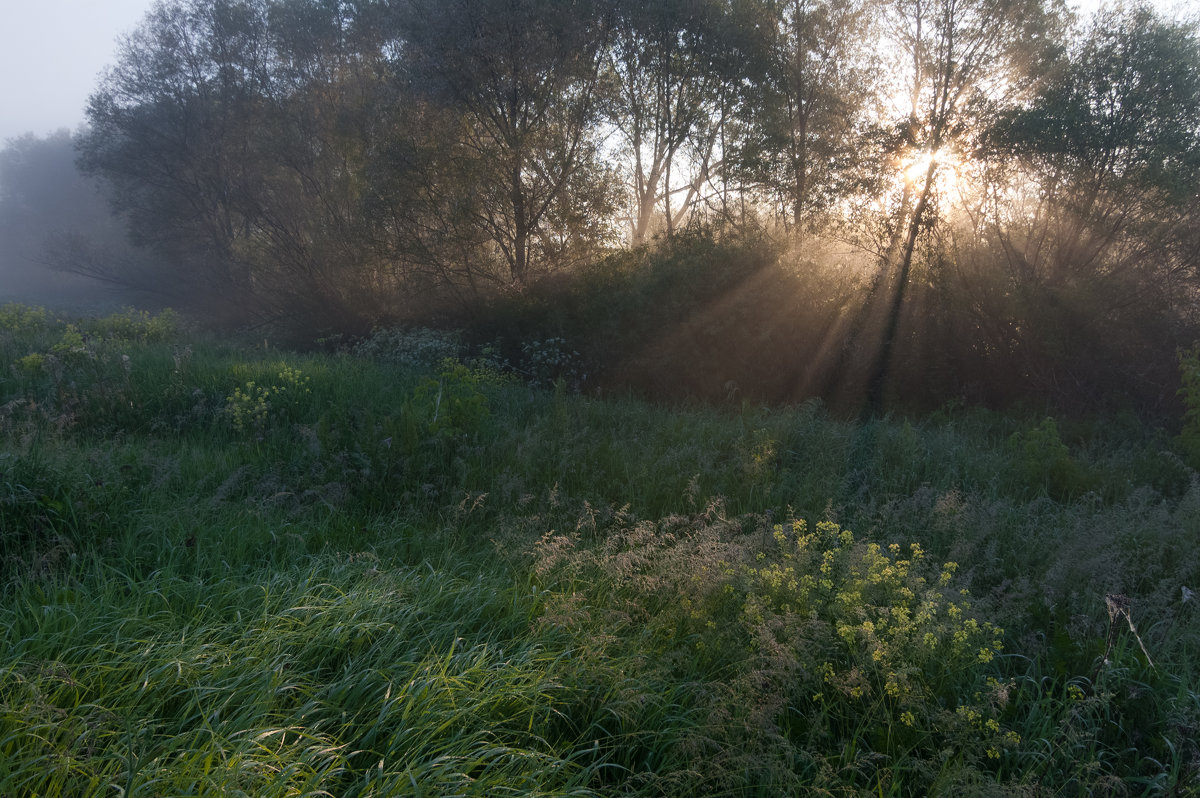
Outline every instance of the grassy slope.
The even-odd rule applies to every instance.
[[[181,338],[166,319],[129,314],[69,327],[43,314],[0,308],[0,579],[0,795],[780,794],[1186,794],[1197,790],[1199,706],[1197,606],[1183,592],[1200,586],[1200,487],[1167,440],[1130,423],[1060,426],[972,413],[855,425],[828,419],[819,408],[666,411],[638,403],[535,392],[483,368],[405,369],[347,357],[302,357]]]

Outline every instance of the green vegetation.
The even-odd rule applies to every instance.
[[[0,308],[0,795],[181,795],[1169,795],[1192,794],[1200,781],[1200,636],[1194,592],[1200,583],[1200,485],[1193,470],[1195,412],[1177,438],[1122,417],[1086,420],[1023,418],[952,408],[922,419],[833,420],[819,405],[665,409],[625,399],[570,394],[573,351],[561,340],[530,342],[524,367],[441,335],[386,333],[341,354],[301,355],[190,336],[171,315],[128,314],[69,322],[29,307]]]

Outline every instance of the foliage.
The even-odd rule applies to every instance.
[[[1184,401],[1185,411],[1180,437],[1181,444],[1190,465],[1194,468],[1200,468],[1200,346],[1195,346],[1188,350],[1180,350],[1177,354],[1182,380],[1182,386],[1179,391]]]
[[[1033,106],[1008,113],[996,134],[1017,151],[1068,182],[1060,195],[1088,218],[1098,197],[1088,198],[1085,193],[1117,191],[1134,203],[1162,201],[1170,205],[1188,202],[1200,177],[1200,134],[1193,121],[1200,110],[1200,45],[1192,24],[1161,18],[1150,6],[1136,4],[1102,10],[1091,22],[1087,35],[1076,41],[1059,64],[1043,76]]]
[[[456,333],[426,328],[405,329],[400,327],[375,330],[371,335],[354,344],[349,350],[354,355],[412,367],[430,367],[438,365],[447,358],[456,358],[462,353],[462,346]]]
[[[1180,303],[1197,265],[1195,194],[1200,185],[1200,133],[1193,122],[1200,110],[1200,40],[1191,24],[1162,16],[1148,6],[1135,4],[1100,11],[1035,81],[1029,103],[997,112],[984,139],[984,154],[998,162],[989,181],[1013,200],[994,208],[995,224],[960,231],[951,267],[959,279],[946,303],[948,315],[961,317],[948,339],[973,340],[972,348],[994,362],[979,371],[1003,372],[1016,393],[1057,397],[1060,408],[1094,407],[1104,401],[1172,415],[1176,380],[1175,349],[1194,341],[1194,318],[1190,300]]]
[[[426,378],[418,386],[406,410],[421,419],[427,426],[430,433],[452,436],[475,433],[489,415],[487,396],[480,390],[482,384],[499,377],[496,373],[485,370],[475,370],[459,362],[447,359],[441,365],[441,369],[437,377]]]
[[[745,83],[755,39],[732,3],[704,2],[614,3],[612,41],[604,57],[607,120],[619,133],[628,216],[628,239],[634,247],[645,244],[654,233],[673,234],[701,205],[706,183],[712,179],[719,138],[728,131],[723,122],[733,105],[741,83]]]
[[[886,783],[889,768],[911,760],[954,755],[984,768],[1020,743],[1019,733],[1001,726],[1004,686],[989,675],[1004,632],[970,616],[970,602],[950,589],[956,565],[931,570],[919,545],[911,545],[909,558],[900,557],[901,546],[856,542],[852,533],[826,521],[811,530],[800,519],[760,529],[748,538],[734,525],[710,514],[702,520],[664,519],[659,523],[606,530],[610,538],[597,550],[578,539],[544,536],[538,570],[546,578],[570,579],[560,590],[595,581],[624,583],[613,600],[633,614],[647,614],[647,645],[664,661],[686,670],[693,661],[724,684],[708,686],[714,701],[729,705],[709,708],[710,718],[724,716],[729,727],[706,730],[725,746],[741,740],[743,762],[765,786],[780,778],[775,787],[817,786],[835,768],[846,768],[859,790]],[[812,759],[800,772],[772,773],[768,764],[783,747],[794,747]],[[592,625],[575,619],[580,634],[596,634]],[[708,768],[696,761],[691,765],[703,774]],[[713,789],[701,781],[694,789]]]
[[[750,100],[737,110],[749,120],[749,133],[739,141],[734,154],[738,171],[763,191],[786,225],[796,232],[817,230],[830,219],[832,208],[855,191],[856,170],[868,166],[870,160],[853,151],[862,148],[860,127],[864,125],[866,107],[881,80],[880,53],[872,53],[868,44],[877,38],[870,28],[877,23],[868,4],[847,0],[825,3],[793,2],[770,5],[769,47],[764,48],[767,66],[761,79],[750,87]]]
[[[580,0],[566,4],[544,0],[526,0],[520,3],[472,0],[450,13],[442,3],[414,0],[402,6],[402,23],[407,45],[407,68],[414,72],[417,101],[431,99],[464,116],[462,154],[470,160],[471,193],[483,197],[482,205],[472,209],[471,222],[493,243],[505,266],[504,282],[523,287],[536,274],[554,266],[555,236],[542,234],[550,219],[570,216],[557,211],[596,187],[603,191],[600,173],[588,168],[599,157],[597,135],[599,62],[607,32],[603,4]],[[572,244],[588,226],[568,226],[559,243]],[[573,179],[579,172],[590,173],[592,180],[573,184]]]
[[[44,308],[17,303],[7,303],[0,307],[0,328],[12,334],[26,334],[38,331],[46,327],[51,319]]]
[[[528,341],[522,344],[523,364],[532,385],[543,387],[552,387],[560,383],[571,390],[578,391],[586,378],[580,358],[579,352],[570,349],[566,339],[558,336],[541,340]]]
[[[485,319],[472,326],[471,334],[483,340],[507,342],[506,358],[537,380],[565,378],[568,386],[586,373],[589,389],[630,390],[672,401],[695,396],[725,398],[724,384],[735,375],[722,373],[736,359],[746,369],[757,370],[762,396],[772,390],[766,375],[789,371],[790,366],[780,367],[779,352],[737,332],[777,318],[766,302],[778,302],[781,292],[796,292],[797,308],[777,311],[802,325],[805,298],[775,261],[776,254],[769,242],[759,239],[716,240],[711,234],[680,235],[657,247],[648,246],[613,255],[570,276],[538,284],[521,296],[492,304]],[[560,341],[541,356],[558,362],[543,372],[525,347],[545,348],[549,340]],[[736,357],[728,356],[726,349],[738,349]]]
[[[174,339],[178,331],[179,320],[177,314],[168,308],[154,314],[147,311],[128,308],[124,310],[90,320],[86,326],[88,333],[105,339],[123,342],[160,343]]]
[[[89,128],[78,140],[83,171],[103,182],[136,249],[111,245],[111,223],[89,242],[63,238],[55,251],[59,265],[184,310],[211,326],[259,330],[298,346],[327,337],[363,340],[375,327],[461,329],[467,345],[502,340],[514,365],[525,342],[563,337],[588,365],[589,385],[679,399],[792,401],[818,397],[839,412],[928,410],[956,400],[1005,407],[1044,401],[1042,412],[1079,412],[1124,405],[1162,417],[1175,411],[1172,350],[1195,339],[1196,221],[1198,51],[1194,27],[1141,6],[1111,9],[1076,27],[1056,0],[913,2],[718,0],[658,3],[526,0],[341,4],[306,0],[173,0],[155,7],[124,43],[89,103]],[[21,202],[54,207],[23,168],[44,162],[35,141],[24,141],[1,161],[21,176]],[[59,160],[39,166],[59,193],[66,193],[62,136],[47,144]],[[782,251],[790,256],[770,270],[756,269]]]
[[[260,384],[254,380],[249,380],[242,386],[236,388],[226,399],[226,414],[235,430],[240,433],[254,433],[261,435],[272,424],[283,420],[297,407],[301,395],[311,393],[309,386],[310,378],[302,375],[300,371],[285,364],[281,364],[270,385]]]
[[[1051,418],[1046,418],[1037,427],[1013,433],[1008,442],[1018,483],[1035,491],[1044,491],[1057,500],[1077,497],[1086,491],[1093,481],[1085,469],[1071,457],[1068,447],[1061,440],[1056,422]]]

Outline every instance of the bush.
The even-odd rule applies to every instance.
[[[392,328],[377,330],[350,348],[351,353],[357,356],[394,364],[425,368],[435,367],[448,358],[455,359],[461,355],[462,347],[459,334],[455,332],[423,328]]]
[[[1090,490],[1096,481],[1094,475],[1071,456],[1068,448],[1061,440],[1056,422],[1051,418],[1046,418],[1040,425],[1028,430],[1015,433],[1009,438],[1008,447],[1012,457],[1014,478],[1018,487],[1045,494],[1057,500],[1065,500],[1077,497]]]
[[[744,757],[744,774],[756,784],[790,788],[843,785],[847,777],[866,790],[901,781],[910,795],[950,756],[966,768],[992,770],[1021,738],[1003,719],[1008,685],[990,677],[1004,631],[973,616],[968,595],[954,586],[956,565],[932,566],[919,545],[901,546],[861,542],[849,531],[826,521],[811,528],[802,520],[758,527],[748,536],[741,527],[754,519],[725,520],[711,506],[706,514],[605,531],[603,544],[593,549],[567,536],[546,535],[539,544],[536,571],[559,582],[562,605],[549,601],[547,615],[591,638],[604,637],[579,610],[576,590],[584,590],[593,598],[607,593],[611,613],[627,612],[646,626],[656,660],[674,670],[662,680],[712,680],[702,691],[722,704],[711,711],[727,725],[707,731],[728,756]],[[825,758],[809,771],[771,770],[770,762]],[[711,766],[693,761],[699,774]]]
[[[565,339],[561,337],[553,337],[547,339],[530,341],[522,345],[524,371],[531,384],[540,387],[552,387],[561,382],[568,390],[578,391],[586,378],[579,352],[570,349]]]
[[[175,337],[178,325],[178,317],[172,310],[166,309],[157,314],[151,314],[146,311],[129,308],[123,311],[83,322],[85,331],[89,334],[103,339],[125,342],[159,343],[171,340]]]
[[[1183,424],[1179,439],[1189,466],[1200,470],[1200,344],[1188,349],[1177,352],[1182,385],[1178,393],[1184,402],[1185,410]]]
[[[35,332],[40,332],[50,324],[50,318],[43,308],[15,303],[6,303],[0,307],[0,329],[16,334]]]

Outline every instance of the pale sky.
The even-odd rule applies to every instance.
[[[83,122],[87,97],[94,89],[103,68],[113,62],[118,37],[136,27],[154,0],[0,0],[0,147],[10,138],[29,132],[42,136],[64,127],[73,129]]]
[[[94,89],[101,71],[114,60],[117,39],[138,25],[154,0],[0,0],[0,148],[8,139],[29,132],[44,136],[60,128],[76,129],[83,121],[87,98]],[[1200,0],[1160,0],[1161,7],[1194,12],[1200,9]],[[1071,4],[1091,11],[1100,0],[1077,0]]]

